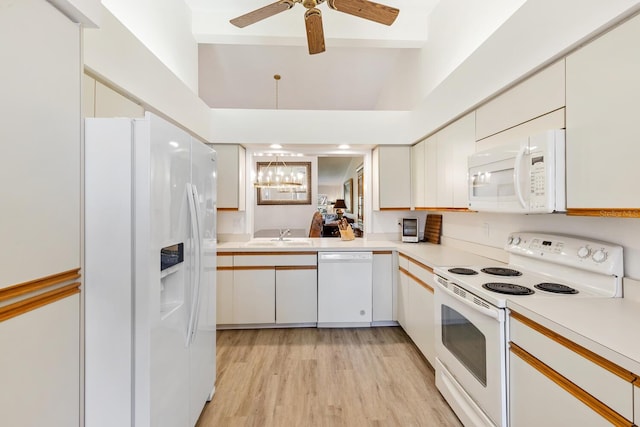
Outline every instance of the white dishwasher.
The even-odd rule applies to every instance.
[[[318,252],[318,327],[367,327],[371,325],[372,319],[372,269],[373,259],[372,252],[348,252]]]

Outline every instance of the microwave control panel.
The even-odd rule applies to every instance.
[[[531,157],[530,182],[530,209],[534,210],[546,208],[547,202],[546,191],[546,173],[545,156],[541,153],[534,153]]]

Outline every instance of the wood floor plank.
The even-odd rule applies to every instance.
[[[196,427],[238,426],[283,427],[295,426],[316,427],[432,426],[437,427],[462,426],[435,387],[433,370],[400,327],[382,327],[378,328],[327,329],[304,328],[292,329],[228,330],[217,332],[217,371],[216,394],[206,406]]]

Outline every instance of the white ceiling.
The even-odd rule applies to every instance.
[[[291,9],[241,29],[230,24],[228,20],[269,4],[274,0],[185,0],[193,11],[192,22],[194,35],[199,45],[199,94],[212,108],[274,109],[276,105],[276,86],[273,74],[281,74],[277,92],[279,109],[325,110],[375,110],[386,109],[379,101],[379,95],[389,83],[389,74],[409,55],[417,55],[426,41],[428,16],[439,0],[379,0],[378,2],[400,9],[400,13],[393,26],[386,26],[330,9],[325,3],[318,6],[322,13],[327,52],[315,55],[308,55],[303,15],[305,10],[301,4],[297,4]]]

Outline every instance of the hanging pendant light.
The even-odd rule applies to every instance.
[[[258,163],[258,172],[253,184],[255,188],[273,188],[281,190],[286,190],[295,191],[303,187],[303,176],[297,172],[295,166],[287,165],[284,161],[280,161],[277,155],[275,162],[271,161],[265,166]]]

